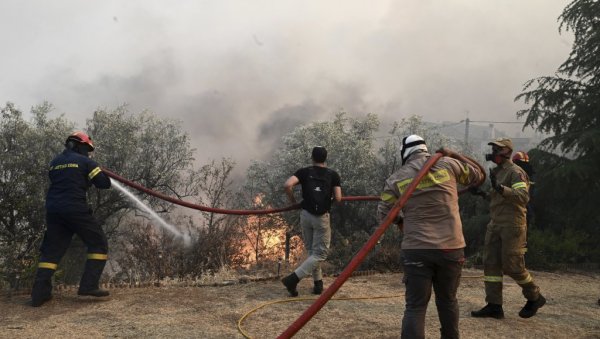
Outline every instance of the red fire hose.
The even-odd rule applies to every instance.
[[[290,338],[298,332],[327,302],[339,289],[377,243],[379,239],[394,220],[417,186],[433,165],[442,157],[442,153],[436,153],[428,160],[409,185],[406,191],[394,205],[384,220],[367,242],[354,257],[348,265],[336,279],[306,311],[277,338]]]
[[[281,334],[278,338],[290,338],[300,330],[327,302],[339,289],[377,243],[380,238],[394,220],[417,186],[430,169],[443,155],[439,153],[432,155],[415,177],[408,187],[406,191],[395,204],[381,224],[340,275],[302,315]],[[207,212],[224,214],[247,215],[252,215],[278,213],[297,209],[301,206],[297,204],[281,208],[268,209],[262,210],[240,210],[222,209],[203,206],[191,203],[162,194],[149,189],[141,185],[128,180],[106,169],[102,169],[108,176],[138,190],[161,199],[186,207]],[[341,198],[345,201],[378,201],[380,197],[372,196],[350,196]],[[479,186],[485,181],[485,171],[479,163],[469,157],[463,156],[472,165],[478,167],[484,177],[474,186]],[[463,193],[465,190],[458,193]]]
[[[277,213],[288,211],[300,208],[300,204],[296,204],[281,208],[276,208],[260,210],[238,210],[214,208],[191,203],[178,199],[169,196],[152,190],[148,188],[124,178],[104,168],[101,170],[110,177],[126,185],[148,194],[169,202],[186,207],[206,212],[222,214],[245,215],[259,215]],[[349,196],[341,198],[344,201],[379,201],[379,197],[375,196]]]

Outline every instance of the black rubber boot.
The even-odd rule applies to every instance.
[[[538,309],[545,305],[546,301],[546,299],[540,294],[537,300],[533,301],[527,301],[526,303],[519,313],[519,316],[523,318],[529,318],[535,315],[536,314]]]
[[[502,305],[488,303],[488,304],[478,311],[472,311],[471,314],[474,317],[489,317],[497,319],[502,319],[504,318],[504,314],[503,310]]]
[[[104,297],[109,295],[108,291],[100,289],[99,286],[99,281],[103,271],[106,261],[104,260],[100,260],[88,259],[86,262],[84,273],[81,279],[78,294],[84,296]]]
[[[318,295],[320,295],[323,291],[323,281],[321,280],[317,280],[319,281],[314,281],[314,283],[313,294]]]
[[[53,273],[54,275],[55,270],[43,268],[38,268],[34,282],[32,290],[31,299],[32,299],[31,304],[34,307],[38,307],[48,301],[52,298],[52,284],[51,280]]]
[[[294,297],[298,296],[298,292],[296,288],[300,280],[297,275],[294,272],[289,275],[285,277],[281,280],[287,289],[290,295],[290,296]]]
[[[110,295],[109,291],[101,289],[97,288],[99,289],[87,290],[83,290],[82,292],[81,288],[78,292],[78,295],[83,296],[103,297],[109,296]]]

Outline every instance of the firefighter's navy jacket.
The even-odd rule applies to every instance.
[[[67,149],[57,156],[51,161],[49,171],[50,187],[46,199],[46,208],[48,213],[76,213],[87,212],[88,208],[86,198],[86,193],[88,189],[92,184],[99,188],[109,188],[111,184],[110,180],[101,170],[97,163],[91,159],[72,150]]]

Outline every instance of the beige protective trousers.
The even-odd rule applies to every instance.
[[[484,258],[484,276],[486,296],[486,302],[501,305],[503,301],[502,291],[503,287],[503,274],[510,276],[521,286],[524,297],[528,300],[537,300],[539,296],[539,287],[535,284],[531,275],[525,267],[524,256],[526,249],[526,241],[527,225],[501,225],[490,223],[487,227],[485,239]]]

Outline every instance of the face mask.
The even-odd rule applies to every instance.
[[[493,149],[491,154],[485,154],[485,160],[494,162],[494,163],[499,165],[502,161],[506,157],[498,153],[500,152],[500,151],[496,149]]]

